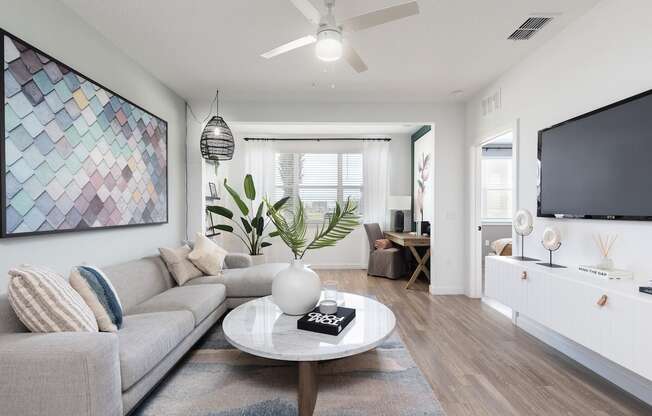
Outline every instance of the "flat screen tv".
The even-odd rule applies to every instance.
[[[629,98],[542,130],[538,134],[539,182],[538,217],[546,217],[652,221],[652,90]]]

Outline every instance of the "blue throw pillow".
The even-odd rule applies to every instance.
[[[121,328],[123,319],[123,311],[121,303],[115,290],[108,278],[97,268],[89,266],[80,266],[73,268],[70,277],[70,284],[81,296],[93,312],[97,321],[98,325],[100,331],[109,332],[116,332]]]

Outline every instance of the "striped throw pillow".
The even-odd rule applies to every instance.
[[[109,332],[115,332],[122,327],[123,313],[123,309],[117,294],[109,279],[97,268],[89,266],[81,266],[73,268],[69,280],[71,285],[81,296],[90,308],[95,316],[100,331]]]
[[[21,322],[32,332],[98,332],[98,326],[93,313],[81,297],[61,275],[47,269],[28,265],[23,265],[9,271],[8,297],[11,305]]]

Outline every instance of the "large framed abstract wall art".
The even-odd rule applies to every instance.
[[[10,237],[164,223],[168,222],[167,122],[23,41],[0,29],[3,40],[1,52],[4,65],[4,75],[0,85],[4,93],[4,103],[0,120],[0,237]]]

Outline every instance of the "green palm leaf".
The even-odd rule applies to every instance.
[[[233,232],[233,227],[225,224],[220,224],[213,227],[211,228],[215,229],[228,232]]]
[[[251,233],[252,229],[252,227],[246,218],[242,217],[241,216],[241,221],[245,229],[246,233]]]
[[[303,203],[299,200],[293,213],[276,209],[268,202],[268,213],[272,222],[277,228],[276,232],[292,251],[296,258],[302,258],[308,250],[334,246],[338,242],[350,234],[359,224],[359,218],[356,213],[357,205],[348,199],[343,207],[337,204],[334,212],[315,232],[314,237],[309,242],[306,238],[307,225],[305,221],[305,215]]]
[[[240,196],[236,191],[227,184],[227,180],[225,177],[224,184],[225,188],[231,196],[234,201],[244,216],[248,215],[249,213],[249,209]]]
[[[245,195],[248,199],[252,201],[255,200],[256,194],[255,186],[253,180],[252,175],[248,174],[245,176],[244,183],[244,187]]]
[[[222,216],[226,218],[231,219],[233,218],[233,214],[232,211],[224,207],[220,206],[207,206],[206,208],[209,212]]]

